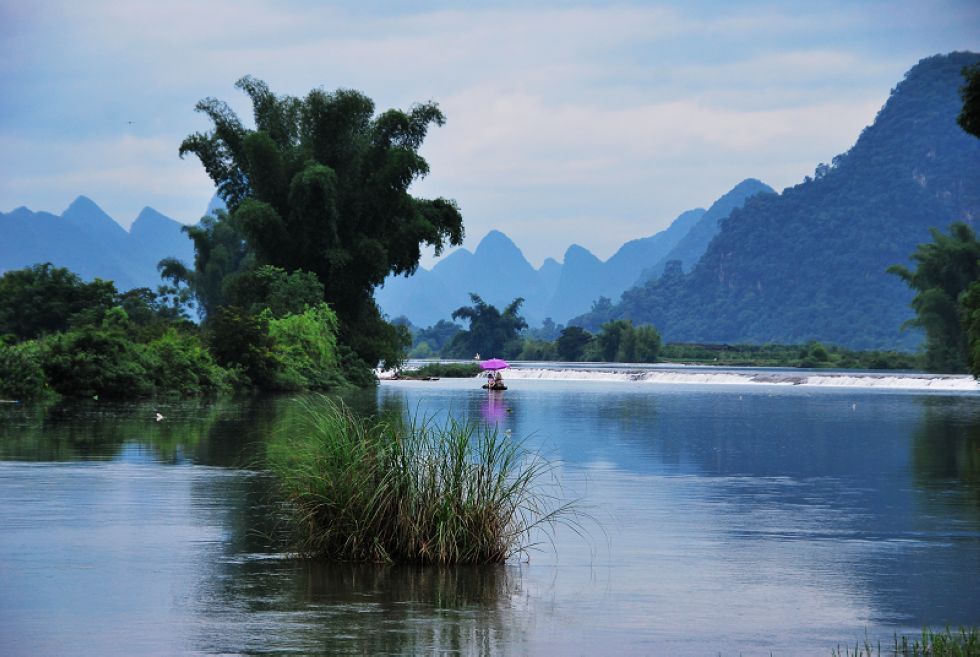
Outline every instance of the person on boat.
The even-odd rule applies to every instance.
[[[500,387],[504,386],[502,376],[500,370],[494,371],[493,379],[493,383],[494,387]]]

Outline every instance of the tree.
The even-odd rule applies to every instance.
[[[463,238],[462,217],[454,201],[441,198],[431,200],[413,197],[408,191],[411,184],[429,173],[428,163],[417,153],[431,124],[442,125],[445,117],[434,102],[415,105],[409,111],[389,110],[375,117],[373,101],[355,90],[340,90],[330,93],[317,89],[302,98],[274,95],[264,82],[246,76],[235,83],[252,101],[255,129],[248,129],[225,103],[209,97],[195,106],[215,124],[211,132],[189,135],[180,146],[180,154],[193,153],[199,158],[229,210],[228,218],[214,220],[217,225],[228,221],[243,236],[245,245],[257,264],[275,265],[291,273],[300,269],[314,273],[324,287],[324,298],[338,314],[341,340],[370,366],[380,360],[397,359],[404,346],[404,332],[392,329],[383,319],[371,295],[389,274],[411,274],[417,269],[423,244],[433,247],[438,256],[446,245],[460,245]],[[198,272],[211,260],[200,255],[210,247],[195,240]],[[208,242],[209,235],[201,234],[201,242]]]
[[[964,325],[968,312],[961,304],[961,297],[974,282],[980,279],[980,245],[972,229],[966,224],[958,222],[951,225],[949,236],[932,228],[933,242],[920,244],[911,257],[918,264],[914,271],[900,265],[889,267],[888,271],[899,276],[917,292],[911,303],[917,316],[908,324],[924,328],[926,335],[926,369],[951,372],[965,371],[967,362],[966,353],[967,340]]]
[[[251,314],[257,314],[268,308],[273,317],[280,318],[290,314],[295,315],[302,314],[308,308],[322,303],[324,292],[323,286],[314,274],[299,270],[289,274],[282,268],[266,265],[254,269],[234,274],[227,278],[224,288],[224,295],[230,304],[244,308]]]
[[[174,287],[180,289],[185,286],[191,290],[197,301],[198,314],[202,318],[213,317],[220,307],[228,304],[226,292],[226,281],[239,272],[254,268],[254,257],[250,253],[243,234],[234,218],[220,209],[216,214],[205,215],[197,226],[185,226],[182,230],[188,234],[194,244],[195,252],[194,268],[190,269],[182,262],[173,258],[162,259],[157,266],[162,278],[171,281]]]
[[[461,307],[452,313],[452,319],[465,319],[469,321],[469,330],[461,331],[454,336],[446,351],[446,356],[460,358],[469,358],[478,352],[487,358],[497,356],[511,359],[520,353],[522,346],[519,334],[520,330],[527,327],[527,323],[519,313],[519,309],[524,302],[524,298],[515,298],[502,312],[492,305],[487,303],[477,294],[471,293],[472,306]]]
[[[599,357],[608,362],[656,362],[661,347],[661,338],[658,331],[653,326],[646,326],[634,327],[631,320],[624,320],[620,319],[605,323],[595,340]]]
[[[49,262],[18,270],[8,271],[0,278],[0,336],[11,333],[17,340],[26,340],[42,335],[66,330],[73,318],[84,312],[91,315],[95,321],[100,321],[103,313],[115,304],[116,290],[113,282],[97,279],[87,284],[79,276],[64,268],[56,268]]]
[[[962,73],[967,82],[961,89],[961,97],[963,101],[963,105],[957,121],[964,131],[980,139],[980,63],[963,69]]]
[[[427,328],[419,329],[415,334],[413,338],[413,350],[423,344],[427,344],[429,349],[429,355],[440,353],[462,329],[458,324],[445,320],[439,320],[437,323]],[[426,357],[416,353],[415,357]]]
[[[586,347],[592,342],[594,338],[591,333],[580,327],[576,326],[571,326],[562,330],[560,335],[556,341],[556,351],[559,359],[565,361],[576,361],[581,360]]]

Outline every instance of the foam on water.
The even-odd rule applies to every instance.
[[[745,385],[790,385],[832,387],[928,390],[972,392],[980,391],[980,385],[969,375],[935,375],[916,373],[831,373],[754,371],[714,370],[618,370],[598,369],[521,367],[508,370],[506,379],[524,379],[623,382],[634,382],[654,384]]]

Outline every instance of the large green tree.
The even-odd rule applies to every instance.
[[[513,358],[520,353],[522,346],[519,331],[527,327],[525,319],[518,313],[524,302],[523,298],[516,298],[501,311],[493,305],[487,303],[477,294],[471,292],[470,297],[473,305],[461,307],[452,313],[452,318],[469,320],[469,329],[456,334],[444,352],[447,357],[469,358],[479,353],[485,358],[496,357]]]
[[[429,173],[429,165],[418,152],[431,124],[442,125],[445,117],[434,102],[418,104],[407,111],[391,109],[376,116],[374,103],[358,91],[314,89],[303,98],[275,95],[263,81],[245,76],[235,84],[251,98],[255,128],[247,128],[226,103],[213,98],[202,99],[195,108],[213,121],[213,130],[188,136],[179,147],[181,156],[191,153],[199,158],[229,210],[227,220],[242,236],[246,247],[258,265],[273,265],[291,272],[302,270],[314,273],[324,287],[324,297],[339,315],[341,339],[369,365],[381,360],[396,360],[404,346],[404,333],[384,322],[372,298],[373,291],[388,275],[411,274],[417,269],[423,244],[433,247],[437,256],[445,246],[462,244],[463,229],[461,213],[453,200],[416,198],[408,192],[411,184]],[[200,269],[201,240],[195,239]]]

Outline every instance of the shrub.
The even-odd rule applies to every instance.
[[[457,378],[473,378],[483,371],[481,367],[478,363],[446,363],[439,362],[426,364],[415,371],[404,373],[406,376],[411,378],[434,377]]]
[[[347,407],[323,397],[298,402],[303,406],[303,429],[270,444],[269,461],[291,513],[291,526],[296,549],[304,556],[349,561],[383,561],[425,563],[497,563],[526,548],[533,529],[559,520],[570,505],[555,506],[538,488],[541,478],[552,473],[552,466],[520,444],[499,435],[494,428],[463,425],[451,419],[439,427],[431,421],[366,420],[355,417]]]
[[[273,385],[278,389],[331,389],[346,383],[341,371],[337,343],[337,317],[327,304],[322,303],[307,309],[300,314],[287,315],[280,319],[272,319],[267,316],[269,336],[274,340],[273,353],[279,368]]]
[[[120,398],[132,398],[153,393],[152,379],[147,370],[141,351],[118,330],[105,326],[101,327],[87,326],[52,336],[45,343],[43,367],[51,388],[64,396],[100,396]]]
[[[157,392],[178,394],[187,396],[218,392],[227,389],[229,381],[228,373],[218,365],[196,336],[183,334],[170,327],[160,338],[145,345],[143,349],[145,362]]]
[[[0,342],[0,398],[19,400],[38,398],[49,392],[47,381],[42,365],[42,354],[40,345],[35,341],[30,341],[15,345],[5,345]]]

